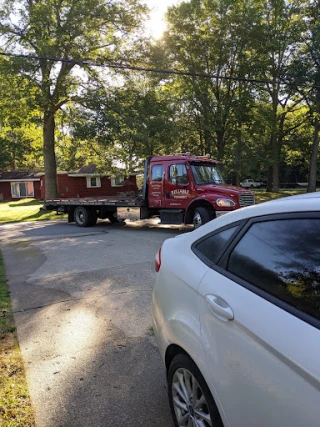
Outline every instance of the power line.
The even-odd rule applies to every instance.
[[[260,79],[241,77],[227,76],[223,76],[215,74],[200,73],[170,69],[159,69],[151,67],[133,66],[128,64],[114,63],[107,63],[85,60],[80,60],[65,58],[50,57],[26,54],[17,54],[6,52],[0,52],[0,55],[9,57],[18,58],[49,61],[54,62],[69,63],[77,65],[85,65],[95,67],[104,67],[114,69],[130,70],[135,71],[148,72],[160,74],[176,75],[194,77],[234,81],[265,84],[275,84],[271,81],[266,79]],[[302,83],[296,83],[285,81],[281,81],[281,84],[284,84],[288,86],[301,87],[306,87],[310,89],[310,85]],[[312,85],[311,87],[320,89],[320,86]]]

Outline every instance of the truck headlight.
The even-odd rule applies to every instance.
[[[236,206],[236,204],[233,200],[229,199],[228,199],[220,198],[222,199],[217,199],[216,204],[218,205],[216,206],[223,207],[232,207]]]

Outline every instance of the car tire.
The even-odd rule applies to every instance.
[[[75,209],[74,214],[74,220],[79,227],[86,227],[90,226],[90,224],[91,216],[89,211],[86,207],[82,206],[79,206]]]
[[[193,219],[193,224],[195,229],[198,228],[203,225],[210,221],[212,218],[213,220],[212,216],[208,210],[204,207],[199,207],[195,209]]]
[[[168,393],[170,406],[175,426],[180,427],[191,425],[197,425],[191,421],[195,419],[202,422],[202,425],[208,427],[224,427],[217,407],[210,391],[200,371],[191,358],[184,354],[180,354],[175,356],[170,365],[168,372]],[[186,385],[184,391],[181,386],[182,382]],[[194,390],[197,397],[194,397]],[[201,397],[201,403],[199,402]]]

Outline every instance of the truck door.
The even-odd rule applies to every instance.
[[[163,207],[164,181],[164,168],[163,164],[151,164],[150,171],[148,194],[149,207],[154,208]]]
[[[182,162],[180,163],[176,162],[168,165],[166,173],[165,188],[165,207],[175,209],[186,209],[190,202],[192,195],[190,179],[187,168],[186,164]]]

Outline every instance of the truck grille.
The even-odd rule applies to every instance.
[[[241,193],[239,197],[240,203],[240,207],[244,207],[254,205],[255,203],[255,198],[254,194],[250,193]]]

